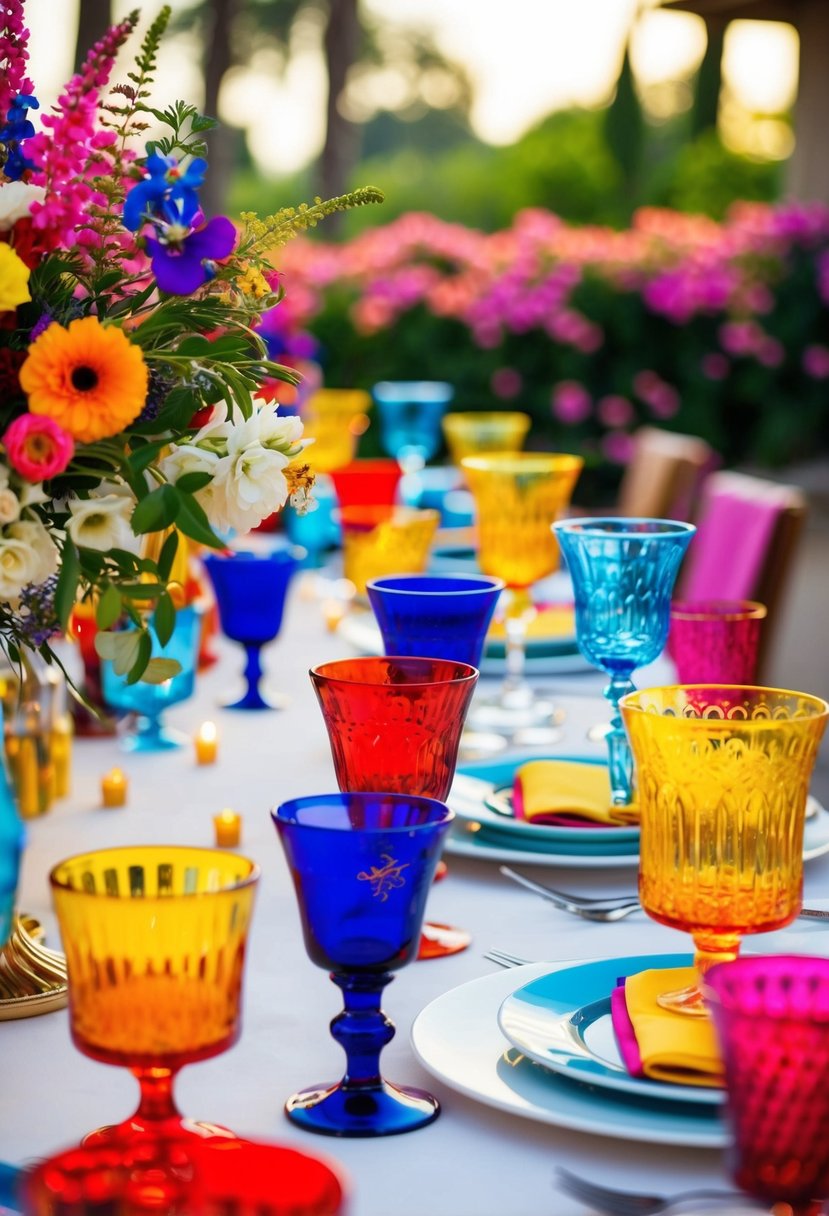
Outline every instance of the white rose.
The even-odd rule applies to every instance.
[[[57,571],[59,562],[59,551],[47,529],[40,521],[30,520],[18,520],[7,527],[6,536],[25,544],[30,550],[35,560],[36,566],[34,575],[30,581],[36,583],[40,583]]]
[[[13,602],[17,600],[23,587],[30,583],[37,581],[37,574],[39,562],[36,553],[22,541],[13,538],[1,537],[0,542],[0,601]]]
[[[200,472],[213,473],[220,457],[216,452],[200,448],[191,443],[175,446],[171,452],[159,462],[159,468],[163,475],[169,482],[174,483],[187,473]]]
[[[68,507],[72,517],[66,527],[69,534],[77,546],[104,552],[117,548],[135,552],[139,543],[131,528],[130,521],[134,507],[134,499],[120,495],[106,495],[99,498],[85,500],[75,499],[69,501]]]
[[[228,440],[228,451],[231,455],[252,445],[258,445],[278,451],[291,458],[299,454],[309,441],[302,441],[303,424],[300,418],[292,416],[280,416],[277,411],[278,407],[274,404],[265,404],[244,421],[233,427]]]
[[[290,461],[282,453],[271,451],[258,444],[253,444],[243,450],[223,458],[216,467],[213,480],[205,496],[201,491],[198,497],[212,524],[221,532],[231,528],[241,534],[255,527],[285,503],[288,493],[288,485],[282,471]]]
[[[5,485],[0,491],[0,525],[10,523],[16,520],[20,516],[21,505],[17,495]]]
[[[15,181],[2,184],[0,188],[0,233],[10,230],[18,220],[30,214],[31,203],[35,201],[42,201],[45,197],[45,189],[39,186],[35,186],[19,181]]]

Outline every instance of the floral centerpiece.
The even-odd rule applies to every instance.
[[[312,475],[304,461],[301,420],[279,414],[272,388],[298,379],[292,370],[269,359],[265,338],[255,331],[260,316],[278,304],[283,293],[270,257],[286,240],[334,211],[382,200],[380,192],[370,187],[336,199],[282,210],[264,219],[244,214],[238,227],[227,216],[205,217],[198,196],[206,175],[204,132],[214,124],[182,101],[161,112],[149,102],[159,43],[171,14],[166,6],[146,32],[127,81],[108,88],[117,54],[137,25],[138,13],[117,24],[95,45],[37,131],[31,116],[39,107],[29,75],[23,0],[0,3],[0,590],[0,645],[14,663],[33,648],[54,659],[48,640],[63,630],[78,597],[95,600],[99,651],[132,679],[164,680],[171,674],[168,661],[151,658],[150,622],[163,643],[172,633],[176,613],[170,583],[180,533],[203,545],[221,547],[229,532],[245,533],[290,500],[301,510],[311,506]],[[167,532],[163,545],[142,546],[142,536]],[[135,626],[127,632],[111,628],[125,619]]]

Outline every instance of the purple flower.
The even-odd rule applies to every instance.
[[[235,227],[229,218],[218,216],[186,235],[179,236],[175,227],[167,228],[164,242],[147,236],[146,244],[158,286],[164,292],[177,295],[190,295],[204,283],[215,276],[216,270],[214,262],[230,255],[236,243],[237,235]]]
[[[193,159],[183,172],[176,158],[163,156],[154,151],[148,157],[145,164],[146,174],[128,193],[123,208],[122,222],[130,231],[137,231],[147,219],[158,218],[167,223],[178,223],[190,225],[199,207],[196,190],[203,185],[207,162],[200,158]]]
[[[566,424],[577,424],[587,419],[591,413],[592,403],[590,395],[582,384],[573,380],[565,380],[555,385],[552,393],[551,406],[554,416],[560,421]]]
[[[815,344],[807,347],[803,352],[802,361],[803,368],[807,375],[814,379],[824,379],[829,378],[829,348],[821,344]]]

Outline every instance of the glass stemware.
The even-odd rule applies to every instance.
[[[790,1216],[819,1216],[829,1195],[829,958],[784,955],[741,959],[714,967],[705,975],[704,990],[724,1062],[729,1120],[734,1141],[729,1156],[733,1179],[744,1192],[775,1205],[773,1210],[782,1214],[784,1203]]]
[[[412,655],[453,660],[479,667],[488,631],[500,593],[505,585],[502,579],[475,575],[431,575],[409,574],[371,579],[367,585],[368,598],[380,629],[386,655]]]
[[[801,908],[803,828],[809,781],[829,712],[829,704],[815,696],[779,689],[717,685],[690,685],[648,689],[624,696],[620,708],[636,764],[637,799],[641,814],[639,893],[643,909],[656,921],[693,934],[697,979],[715,963],[735,958],[743,934],[771,931],[791,923]],[[659,1003],[668,1009],[700,1015],[705,1013],[698,982],[685,990],[660,995]]]
[[[674,600],[671,605],[667,652],[675,664],[677,683],[701,683],[708,682],[749,685],[755,682],[762,623],[767,614],[766,605],[746,600],[707,600],[694,602]]]
[[[283,708],[287,702],[285,698],[263,695],[260,689],[263,672],[261,652],[265,644],[274,640],[280,632],[288,587],[305,551],[285,546],[263,554],[246,551],[233,552],[226,555],[210,554],[205,556],[204,563],[216,593],[222,630],[227,637],[243,646],[246,658],[245,669],[246,690],[241,698],[224,706],[231,709],[260,710]]]
[[[353,584],[357,594],[365,596],[367,581],[371,578],[393,573],[422,572],[428,563],[430,549],[440,521],[439,511],[400,506],[386,506],[354,505],[343,507],[340,512],[343,550],[343,575]]]
[[[442,420],[442,427],[452,461],[458,466],[464,457],[489,452],[511,452],[521,450],[531,425],[530,415],[519,411],[473,411],[447,413]]]
[[[383,447],[388,453],[396,458],[403,474],[400,485],[400,498],[405,505],[420,506],[421,479],[420,474],[426,463],[437,451],[441,443],[441,420],[454,394],[452,385],[439,381],[383,381],[374,385],[372,393],[378,409]]]
[[[413,793],[442,801],[447,797],[453,781],[463,725],[478,677],[477,669],[468,664],[434,657],[366,657],[328,662],[311,669],[310,674],[328,732],[337,782],[342,791]],[[425,927],[420,947],[420,958],[440,957],[463,950],[471,940],[466,932],[429,922]]]
[[[126,675],[118,675],[111,660],[102,661],[102,686],[106,702],[115,709],[137,714],[136,730],[123,736],[120,746],[130,751],[155,751],[191,745],[188,735],[170,729],[162,724],[162,714],[166,708],[190,697],[194,692],[202,613],[193,604],[178,610],[172,636],[165,645],[161,646],[151,625],[152,657],[170,658],[178,662],[181,668],[177,674],[159,684],[152,684],[141,681],[129,685]]]
[[[342,508],[354,506],[390,506],[395,503],[402,470],[397,461],[384,458],[360,458],[343,467],[332,470],[330,475],[335,488],[338,505]]]
[[[666,520],[625,518],[558,521],[553,527],[572,579],[575,603],[577,645],[586,659],[610,675],[610,682],[603,691],[612,708],[611,724],[606,734],[613,804],[626,805],[632,801],[632,759],[618,708],[620,698],[634,689],[631,675],[637,668],[654,661],[662,651],[668,634],[671,592],[684,554],[696,530],[692,524]]]
[[[392,1039],[394,1028],[381,1009],[382,992],[395,971],[415,958],[426,900],[453,812],[440,801],[405,794],[345,792],[297,799],[283,804],[271,812],[294,879],[306,949],[312,961],[325,969],[343,994],[344,1011],[331,1022],[331,1034],[346,1052],[345,1077],[335,1085],[314,1087],[291,1096],[285,1107],[290,1119],[306,1130],[331,1135],[365,1137],[408,1132],[431,1122],[439,1114],[439,1102],[425,1091],[392,1085],[380,1076],[380,1050]]]
[[[116,723],[109,714],[103,695],[101,660],[95,648],[95,640],[98,630],[95,618],[95,605],[90,600],[76,603],[70,615],[67,633],[77,643],[82,665],[82,677],[79,690],[82,700],[75,695],[69,704],[74,724],[74,732],[77,737],[90,737],[111,736],[116,733]]]
[[[315,440],[306,451],[307,458],[315,472],[326,474],[347,465],[353,460],[356,453],[359,436],[368,426],[368,413],[371,407],[371,397],[365,390],[321,388],[312,394],[300,408],[305,437]]]
[[[140,1084],[140,1101],[136,1113],[122,1123],[92,1132],[87,1141],[129,1145],[148,1135],[168,1139],[231,1133],[182,1118],[173,1101],[174,1076],[184,1065],[220,1054],[234,1044],[240,1032],[240,1000],[246,941],[259,867],[232,852],[172,846],[109,848],[72,857],[55,866],[49,877],[68,968],[70,1027],[74,1046],[92,1059],[127,1068]]]
[[[566,454],[506,452],[465,457],[460,463],[475,501],[478,562],[483,573],[504,579],[507,588],[501,600],[505,611],[507,673],[498,699],[477,701],[469,721],[473,727],[507,733],[552,722],[556,710],[549,700],[536,698],[525,676],[526,631],[536,612],[530,592],[533,585],[557,569],[560,552],[549,528],[566,509],[584,462],[580,457]]]

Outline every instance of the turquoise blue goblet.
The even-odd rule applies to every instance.
[[[261,651],[265,644],[275,639],[280,631],[288,587],[301,559],[305,557],[305,550],[292,546],[284,546],[263,554],[246,551],[233,552],[225,555],[209,554],[203,560],[215,591],[222,630],[227,637],[243,646],[246,657],[245,668],[246,690],[241,698],[223,707],[234,709],[261,710],[282,708],[286,702],[283,698],[265,698],[259,688],[263,675]]]
[[[632,672],[656,659],[664,648],[669,628],[671,593],[683,556],[696,530],[693,525],[669,520],[630,518],[602,518],[560,521],[552,525],[573,584],[578,648],[587,660],[610,675],[610,681],[603,691],[613,710],[607,741],[613,804],[624,805],[631,801],[632,758],[618,706],[621,697],[634,690]]]
[[[312,962],[329,972],[331,980],[343,991],[344,1010],[331,1022],[331,1034],[347,1054],[344,1078],[335,1084],[315,1086],[292,1096],[285,1105],[288,1117],[305,1130],[333,1136],[372,1137],[408,1132],[433,1121],[439,1113],[438,1101],[425,1091],[394,1085],[380,1075],[380,1053],[393,1037],[395,1028],[381,1010],[381,997],[394,972],[417,957],[426,900],[453,812],[441,801],[407,794],[343,792],[295,799],[278,806],[272,815],[296,889],[305,946]]]
[[[442,441],[441,420],[455,393],[451,385],[440,381],[382,381],[374,385],[372,393],[379,415],[382,442],[386,451],[398,461],[403,474],[399,489],[400,498],[404,505],[419,506],[422,487],[420,473],[429,459],[437,453]]]
[[[119,711],[137,714],[136,730],[123,736],[121,745],[127,751],[155,751],[180,747],[189,743],[188,736],[163,726],[162,715],[166,708],[190,697],[194,691],[201,622],[201,612],[191,605],[178,610],[173,635],[163,647],[151,626],[152,656],[173,659],[181,666],[177,674],[157,685],[139,681],[133,684],[127,683],[127,676],[116,673],[110,660],[103,661],[101,669],[103,694],[107,705]]]
[[[12,786],[4,761],[4,756],[0,752],[0,949],[5,944],[11,931],[20,864],[24,842],[24,831],[22,822],[18,814]],[[0,748],[3,740],[3,710],[0,704]]]

